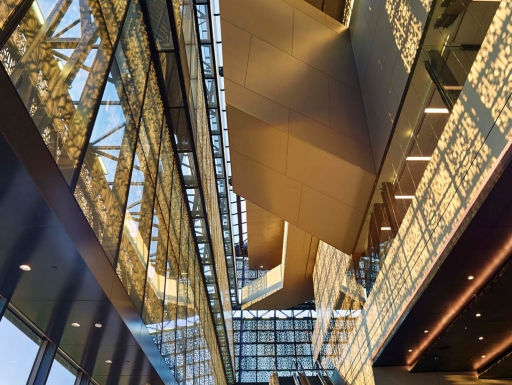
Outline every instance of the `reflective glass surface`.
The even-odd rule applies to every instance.
[[[38,352],[41,341],[38,336],[30,330],[13,315],[8,310],[0,322],[0,385],[26,384]]]
[[[105,71],[113,52],[112,43],[108,34],[108,25],[115,29],[119,21],[108,9],[109,5],[92,0],[85,1],[84,6],[80,6],[79,0],[57,2],[48,0],[39,0],[34,2],[2,50],[0,57],[18,92],[40,133],[67,181],[71,182],[93,118],[96,102],[106,81]]]
[[[230,290],[226,268],[223,228],[230,225],[221,221],[216,194],[217,184],[208,126],[209,121],[201,75],[192,1],[173,1],[174,15],[168,16],[167,3],[154,1],[141,8],[139,0],[114,0],[106,2],[95,0],[38,0],[33,3],[0,51],[0,58],[42,137],[74,194],[76,200],[160,351],[179,382],[226,383],[224,364],[230,363],[224,317],[229,331],[231,310]],[[181,61],[175,61],[172,23],[177,25],[177,31],[183,41]],[[159,64],[151,63],[148,31],[154,34],[157,48],[166,51],[158,57]],[[16,0],[0,5],[0,23],[5,23],[16,7]],[[143,8],[150,12],[151,28],[145,25]],[[169,86],[169,95],[163,95],[159,77]],[[187,75],[184,85],[178,67]],[[208,284],[201,278],[208,274]]]
[[[46,385],[71,385],[75,384],[77,374],[77,370],[60,355],[56,355],[56,357],[53,362],[51,369],[46,382]]]

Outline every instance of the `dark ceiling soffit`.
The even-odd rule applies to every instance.
[[[499,281],[512,264],[512,256],[509,255],[505,261],[498,267],[492,276],[471,298],[457,313],[454,318],[450,321],[440,334],[435,338],[421,354],[410,368],[410,372],[414,372],[416,365],[426,357],[436,346],[442,339],[458,322],[470,309],[477,301],[481,300],[484,295],[491,289],[494,284]],[[512,347],[508,347],[506,351],[490,364],[485,367],[489,368],[502,359],[511,354]],[[481,373],[486,372],[487,368],[479,372]]]
[[[164,383],[171,384],[177,384],[166,363],[145,326],[141,318],[109,261],[62,175],[16,91],[3,67],[0,65],[0,105],[5,113],[0,113],[0,131],[3,135],[31,177],[45,200],[74,244],[77,250],[107,296],[142,349],[149,361]]]

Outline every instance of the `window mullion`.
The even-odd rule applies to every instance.
[[[27,385],[44,385],[47,379],[54,359],[57,351],[57,344],[54,343],[46,339],[41,346],[29,379],[27,382]]]

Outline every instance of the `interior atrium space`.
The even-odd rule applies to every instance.
[[[512,385],[512,143],[512,0],[0,0],[0,385]]]

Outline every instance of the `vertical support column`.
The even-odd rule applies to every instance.
[[[277,350],[277,342],[276,344],[277,338],[277,310],[274,310],[274,314],[273,318],[274,324],[274,364],[276,374],[278,371],[278,362],[277,355],[278,357]]]
[[[240,329],[239,334],[240,332],[239,341],[240,349],[239,353],[238,370],[238,382],[242,382],[241,376],[242,370],[242,360],[244,356],[243,353],[243,345],[244,337],[243,339],[244,321],[244,316],[245,311],[241,310],[240,312],[241,314]]]

